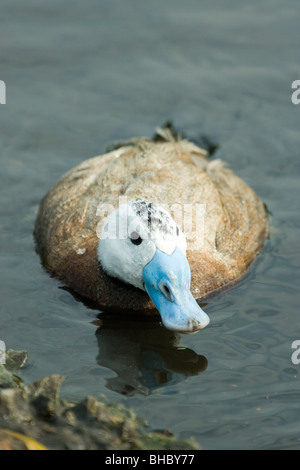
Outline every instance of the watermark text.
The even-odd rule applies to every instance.
[[[295,350],[292,354],[291,359],[293,364],[295,365],[299,365],[300,363],[300,340],[294,340],[291,346],[292,349],[296,349]]]
[[[300,102],[300,80],[296,80],[292,82],[291,88],[296,90],[292,93],[291,97],[291,100],[294,105],[298,105]]]
[[[169,204],[163,203],[158,205],[157,215],[148,215],[146,224],[148,230],[143,232],[143,238],[150,238],[155,239],[159,234],[158,226],[169,225],[165,230],[175,234],[177,230],[176,226],[180,228],[184,234],[189,246],[188,250],[199,250],[203,248],[204,244],[204,232],[205,222],[206,204],[194,203],[177,203]],[[123,239],[128,238],[132,232],[136,233],[136,228],[139,224],[139,216],[145,216],[142,212],[143,208],[138,211],[142,214],[134,218],[124,217],[124,211],[116,211],[116,207],[111,204],[103,203],[97,207],[96,215],[101,219],[97,226],[96,231],[98,238],[103,237],[111,239]],[[126,196],[119,196],[119,206],[126,205],[129,201]],[[160,208],[171,216],[173,221],[161,212],[159,213]],[[105,224],[105,234],[101,233]],[[145,205],[145,211],[149,210]],[[109,218],[112,213],[115,216]]]
[[[0,364],[5,364],[5,360],[6,346],[4,341],[0,340]]]
[[[0,104],[6,104],[6,86],[4,81],[0,80]]]

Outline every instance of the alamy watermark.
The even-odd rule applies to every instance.
[[[300,80],[296,80],[292,82],[291,88],[296,90],[292,93],[291,97],[291,100],[294,105],[298,105],[300,102]]]
[[[4,341],[0,340],[0,364],[5,364],[5,358],[6,350],[6,346]]]
[[[294,340],[291,346],[292,349],[294,349],[296,350],[292,353],[291,360],[294,365],[299,365],[300,363],[300,340]]]
[[[6,86],[4,81],[0,80],[0,104],[6,104]]]
[[[178,203],[169,204],[165,203],[160,203],[156,205],[172,217],[174,221],[184,234],[187,241],[189,250],[201,250],[204,245],[204,234],[205,220],[206,204],[194,203],[188,203],[184,204]],[[112,204],[104,203],[100,203],[97,208],[96,215],[101,219],[97,226],[96,231],[98,238],[100,238],[102,230],[108,220],[111,225],[110,229],[106,227],[107,234],[104,238],[117,239],[123,239],[128,237],[132,231],[135,232],[138,221],[138,216],[133,220],[128,221],[128,225],[124,226],[124,220],[120,220],[124,216],[124,212],[120,212],[118,217],[108,219],[109,216],[114,213],[117,208]],[[149,218],[147,224],[149,229],[146,236],[148,238],[155,238],[157,235],[156,224],[160,223],[159,218]],[[125,196],[120,196],[118,207],[128,204],[131,201]],[[172,228],[174,228],[176,234],[176,225]]]

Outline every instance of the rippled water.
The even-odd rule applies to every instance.
[[[135,408],[139,415],[148,419],[152,428],[169,428],[179,437],[194,436],[204,449],[273,448],[300,448],[300,366],[291,361],[293,340],[300,339],[299,298],[299,196],[300,107],[291,103],[291,83],[299,78],[299,0],[256,0],[249,2],[237,0],[140,2],[135,0],[109,2],[56,0],[41,3],[36,0],[2,0],[0,20],[0,79],[6,83],[7,103],[0,106],[0,205],[1,209],[0,236],[0,337],[8,348],[29,350],[30,362],[21,375],[26,383],[52,373],[62,373],[67,376],[62,391],[65,396],[78,399],[88,394],[106,394],[112,401],[121,401]],[[168,332],[157,323],[101,317],[97,324],[98,312],[78,301],[42,268],[34,249],[32,232],[39,201],[62,174],[86,158],[102,153],[111,141],[142,135],[151,136],[156,126],[164,123],[168,118],[189,137],[200,141],[203,134],[219,147],[215,156],[221,158],[259,194],[272,213],[270,240],[242,283],[210,300],[205,308],[211,319],[210,326],[198,334],[182,336]]]

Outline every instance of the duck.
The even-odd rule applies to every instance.
[[[45,268],[79,296],[90,301],[100,310],[112,313],[151,316],[157,317],[168,330],[184,333],[193,333],[209,325],[209,318],[199,304],[209,296],[239,281],[261,251],[268,236],[268,218],[265,206],[257,194],[220,159],[210,159],[206,150],[166,129],[157,129],[156,139],[142,137],[119,143],[103,155],[87,159],[64,175],[41,200],[35,224],[34,234],[37,251]]]

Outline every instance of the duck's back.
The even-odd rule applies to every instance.
[[[121,204],[141,197],[159,204],[169,210],[187,237],[188,249],[187,255],[192,273],[192,292],[195,298],[200,299],[215,290],[223,287],[239,278],[258,254],[267,237],[267,218],[263,203],[250,188],[219,161],[209,161],[202,149],[187,141],[171,142],[154,142],[147,139],[140,139],[104,155],[87,160],[69,172],[50,191],[42,201],[36,222],[35,235],[38,249],[45,267],[77,293],[94,301],[102,308],[150,312],[156,312],[147,294],[140,290],[110,278],[103,271],[97,259],[97,246],[104,218]]]

